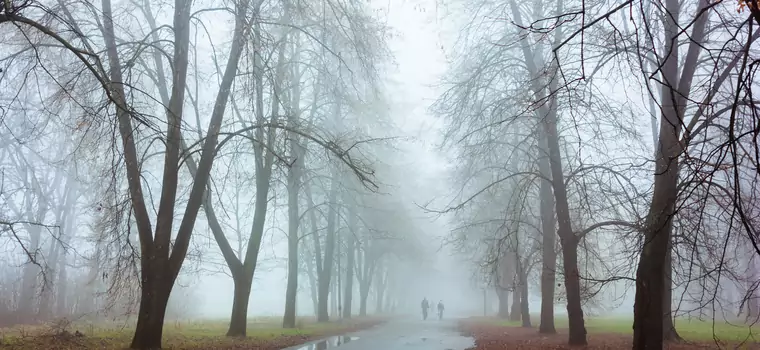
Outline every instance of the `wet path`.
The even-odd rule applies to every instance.
[[[329,349],[344,350],[463,350],[474,346],[472,339],[460,335],[456,328],[456,320],[429,320],[425,321],[412,319],[397,319],[372,329],[353,333],[340,337],[334,337],[311,343],[286,349],[287,350],[325,350]]]

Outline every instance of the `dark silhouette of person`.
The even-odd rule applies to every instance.
[[[442,319],[442,315],[444,310],[444,305],[441,300],[438,304],[437,306],[439,319],[440,320]]]
[[[423,317],[423,320],[426,320],[428,315],[428,310],[430,307],[428,300],[425,298],[423,298],[423,300],[421,304]]]

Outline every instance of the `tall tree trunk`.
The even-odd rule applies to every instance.
[[[307,269],[307,275],[309,279],[310,291],[310,297],[312,301],[313,312],[315,316],[317,315],[318,305],[318,294],[317,279],[316,274],[314,270],[315,268],[314,264],[313,257],[304,257]],[[318,234],[315,232],[311,234]]]
[[[335,247],[336,233],[337,201],[337,180],[334,173],[328,200],[329,206],[327,224],[327,235],[325,245],[324,264],[318,277],[318,307],[317,318],[318,322],[329,322],[328,307],[331,277],[333,270],[333,264]]]
[[[520,313],[521,290],[521,286],[517,283],[513,285],[512,296],[512,302],[510,312],[509,321],[519,321],[521,316]]]
[[[381,267],[378,271],[377,277],[378,279],[376,286],[376,301],[375,314],[379,314],[383,313],[383,303],[386,284],[386,273],[385,269]],[[431,302],[435,302],[432,299]]]
[[[510,307],[509,300],[509,291],[504,288],[497,287],[496,293],[498,298],[499,303],[498,308],[498,317],[504,319],[509,319],[509,305]]]
[[[68,291],[67,266],[67,253],[66,248],[73,237],[77,219],[75,210],[77,200],[80,194],[79,189],[79,183],[70,178],[67,181],[67,192],[64,217],[63,218],[63,231],[65,235],[62,239],[62,244],[60,256],[60,261],[58,262],[59,270],[59,274],[57,279],[56,316],[63,317],[69,314],[67,302]]]
[[[35,298],[38,294],[37,289],[37,282],[38,276],[41,271],[40,266],[30,261],[24,266],[21,286],[19,308],[19,322],[24,323],[31,322],[35,314]],[[30,238],[30,243],[27,250],[34,256],[38,250],[40,243],[41,227],[37,225],[26,225]],[[30,222],[37,222],[35,218]]]
[[[299,193],[301,185],[301,175],[305,162],[304,158],[305,154],[303,148],[299,143],[299,137],[295,132],[290,132],[290,152],[294,160],[288,172],[288,274],[285,310],[283,318],[283,328],[296,328],[296,303],[298,287],[299,263],[298,259],[299,229],[300,218],[299,207]],[[296,128],[298,121],[298,113],[300,105],[300,92],[299,83],[295,85],[290,103],[289,120],[290,126]],[[297,63],[300,52],[298,36],[294,36],[296,43],[294,59]],[[300,76],[297,64],[293,73],[293,79],[297,80]]]
[[[556,334],[554,318],[554,304],[556,277],[556,261],[557,257],[555,248],[556,244],[556,230],[555,225],[556,221],[554,213],[554,199],[551,187],[551,173],[546,142],[544,133],[539,134],[543,136],[541,142],[544,153],[539,161],[539,170],[543,178],[540,185],[540,205],[542,228],[542,259],[541,282],[541,308],[539,333],[548,334]]]
[[[252,280],[248,280],[248,274],[243,275],[244,271],[240,271],[233,274],[234,292],[233,299],[233,303],[230,320],[230,325],[227,334],[229,336],[245,336],[247,328],[247,315],[252,285]]]
[[[661,112],[659,134],[655,164],[654,191],[644,234],[644,245],[639,261],[636,278],[636,292],[634,308],[634,334],[633,345],[634,349],[661,349],[663,345],[665,324],[664,319],[670,312],[670,307],[664,310],[665,298],[669,297],[664,289],[670,289],[666,271],[671,243],[671,231],[678,191],[681,122],[700,50],[699,45],[690,45],[679,80],[679,57],[677,47],[677,40],[665,40],[665,54],[661,62],[661,73],[664,84],[661,94]],[[665,7],[670,16],[663,17],[663,26],[666,37],[676,38],[680,32],[679,17],[681,4],[676,0],[666,0]],[[692,28],[692,38],[698,43],[703,36],[707,18],[706,14],[696,19]],[[706,7],[707,2],[700,1],[700,8]]]
[[[60,259],[59,266],[59,275],[57,279],[56,313],[54,314],[58,317],[64,317],[69,315],[67,299],[68,295],[67,264],[67,258],[65,250]]]
[[[367,304],[370,288],[370,284],[367,282],[360,282],[360,305],[359,316],[366,316],[367,314]]]
[[[139,309],[139,316],[135,330],[135,334],[130,348],[137,349],[160,349],[161,347],[164,319],[170,293],[174,283],[172,279],[161,279],[161,274],[143,274],[141,297]]]
[[[556,211],[558,219],[558,234],[563,254],[564,277],[565,281],[569,327],[569,345],[587,345],[585,324],[581,302],[580,285],[580,278],[577,260],[578,254],[578,245],[579,241],[572,229],[566,187],[564,180],[557,127],[557,111],[556,106],[552,106],[547,114],[543,124],[547,139],[552,177],[552,183],[555,196]]]
[[[263,128],[257,128],[256,133],[256,139],[260,140],[267,139],[267,145],[266,149],[259,142],[254,142],[255,153],[256,183],[256,201],[252,228],[242,266],[242,274],[232,274],[235,285],[247,283],[248,287],[239,287],[239,291],[234,294],[232,315],[227,336],[246,336],[247,320],[247,314],[252,281],[257,266],[261,243],[263,239],[264,229],[268,207],[268,199],[274,156],[271,151],[275,136],[274,131],[271,127],[265,137]],[[257,123],[264,124],[267,120],[264,115],[263,99],[263,78],[264,72],[262,58],[258,52],[254,56],[256,95],[256,117]],[[278,51],[278,62],[275,73],[276,79],[271,109],[272,121],[276,121],[275,117],[279,114],[280,100],[280,86],[284,73],[284,49],[281,45]],[[253,25],[253,38],[254,46],[258,48],[262,46],[261,22],[255,21]],[[259,14],[261,2],[257,2],[255,13]],[[241,305],[240,309],[235,309],[234,305]]]
[[[72,200],[73,184],[69,178],[65,185],[62,197],[55,212],[55,221],[58,228],[57,233],[51,237],[49,252],[47,256],[51,262],[44,274],[41,297],[38,310],[38,319],[42,320],[46,320],[50,318],[54,315],[53,308],[53,298],[59,282],[58,278],[60,274],[58,270],[66,238],[68,226],[67,222],[69,214],[73,205]]]
[[[577,260],[578,239],[572,229],[566,188],[561,157],[557,121],[557,108],[555,98],[550,98],[548,103],[541,106],[538,111],[541,123],[547,142],[552,184],[555,200],[555,207],[558,225],[558,234],[563,253],[564,277],[565,281],[569,327],[568,344],[573,345],[587,345],[586,332],[581,302],[580,287],[580,279]],[[524,60],[531,78],[531,87],[537,100],[542,100],[547,96],[546,85],[541,83],[540,77],[544,75],[536,64],[535,57],[542,57],[542,54],[534,55],[527,37],[523,36],[520,40],[520,46]],[[521,12],[515,0],[510,1],[511,11],[517,24],[522,26]],[[550,75],[549,89],[552,94],[559,78],[554,73]],[[557,13],[563,13],[563,1],[557,0]],[[556,30],[554,41],[560,41],[562,36],[562,30]],[[550,68],[550,73],[559,71],[555,61],[555,66]],[[538,50],[542,47],[537,45]]]
[[[347,235],[347,246],[346,273],[344,289],[343,318],[347,319],[351,318],[352,308],[353,284],[354,276],[353,277],[355,260],[355,237],[357,230],[357,218],[356,213],[352,210],[349,215],[349,227]]]
[[[499,308],[498,317],[505,319],[509,319],[510,314],[509,295],[510,291],[513,287],[514,281],[514,270],[510,255],[504,250],[498,260],[497,272],[496,291],[499,302]]]
[[[359,269],[361,273],[359,276],[360,307],[359,316],[367,316],[367,303],[372,284],[373,277],[375,269],[375,265],[376,259],[371,241],[367,240],[361,252],[360,266]]]
[[[673,269],[672,265],[673,255],[673,240],[671,236],[671,241],[668,248],[664,265],[665,273],[663,297],[663,307],[664,311],[663,322],[663,336],[665,341],[678,341],[682,340],[675,327],[672,310],[672,283]]]
[[[288,236],[288,278],[287,282],[285,310],[283,318],[283,328],[295,328],[296,324],[296,299],[298,287],[298,244],[299,240],[298,231],[299,218],[298,201],[299,175],[295,163],[288,172],[288,217],[289,221]],[[294,150],[298,147],[294,139],[295,135],[291,135],[291,149]],[[300,158],[300,155],[296,157]]]
[[[527,273],[525,264],[521,262],[518,256],[518,264],[517,268],[518,274],[518,278],[520,282],[520,288],[521,294],[520,310],[522,322],[522,327],[528,328],[532,327],[530,315],[529,304],[529,299],[527,277]]]
[[[49,320],[53,313],[52,310],[53,294],[57,283],[56,278],[58,277],[57,268],[59,258],[60,242],[53,236],[50,242],[50,248],[47,257],[49,257],[52,263],[47,267],[43,273],[44,275],[37,314],[37,320]],[[61,228],[60,217],[62,214],[58,213],[57,225]]]
[[[339,299],[337,296],[337,292],[339,289],[336,279],[332,278],[330,286],[330,313],[329,313],[332,318],[338,317],[338,305]],[[340,274],[336,271],[332,271],[334,276],[338,276]]]

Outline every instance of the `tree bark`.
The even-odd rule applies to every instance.
[[[359,316],[366,316],[367,314],[367,304],[369,293],[370,287],[368,282],[360,282],[360,305]]]
[[[68,293],[67,268],[67,257],[65,251],[61,256],[59,264],[60,265],[57,285],[56,308],[55,315],[58,317],[64,317],[69,315],[68,305],[67,301]]]
[[[672,310],[672,282],[673,270],[672,266],[673,254],[673,240],[671,236],[671,240],[667,252],[664,266],[665,272],[663,300],[663,308],[665,312],[663,318],[663,336],[665,341],[681,341],[682,339],[675,327]]]
[[[556,277],[556,262],[557,256],[555,248],[556,244],[556,230],[555,225],[556,221],[553,207],[554,205],[554,199],[551,186],[551,173],[546,142],[544,133],[540,131],[543,154],[539,162],[539,171],[543,178],[540,185],[540,205],[542,228],[542,259],[541,282],[541,307],[539,333],[548,334],[556,334],[554,318],[554,304]]]
[[[317,277],[315,276],[314,267],[313,257],[305,257],[304,260],[306,264],[307,271],[307,275],[309,279],[310,289],[310,297],[312,301],[313,311],[315,316],[317,315],[318,305],[318,296]],[[312,233],[312,234],[316,235],[316,232]]]
[[[288,278],[287,282],[285,310],[283,318],[283,328],[295,328],[296,324],[296,301],[298,285],[298,241],[299,243],[298,230],[299,215],[298,206],[298,174],[294,174],[297,170],[291,168],[289,172],[288,187],[288,214],[289,218],[288,239]]]
[[[376,285],[376,301],[375,314],[379,314],[383,313],[383,306],[384,296],[386,284],[386,273],[385,269],[381,267],[377,275],[378,281]]]
[[[504,319],[509,319],[509,291],[506,289],[497,287],[497,296],[499,300],[498,317]]]
[[[586,332],[581,303],[580,288],[580,279],[577,260],[578,239],[572,229],[566,188],[560,151],[557,121],[557,106],[554,100],[549,98],[549,103],[541,105],[538,111],[547,142],[552,184],[555,200],[555,208],[557,216],[558,230],[563,256],[569,327],[569,334],[568,341],[569,345],[587,345]],[[535,56],[527,37],[523,36],[520,41],[520,47],[523,54],[523,58],[531,78],[531,87],[537,100],[543,100],[546,95],[546,87],[539,79],[542,75],[534,59],[542,55]],[[517,24],[522,26],[521,12],[516,2],[512,0],[510,3],[511,11]],[[550,93],[558,78],[551,74]],[[563,1],[558,1],[557,10],[560,14],[563,10]],[[561,30],[557,30],[555,34],[555,42],[559,40],[562,35]],[[556,72],[558,67],[556,65],[549,71]]]
[[[252,285],[252,280],[248,280],[247,275],[239,276],[244,272],[240,271],[237,277],[233,273],[234,290],[233,303],[230,320],[230,325],[228,329],[227,336],[240,336],[244,337],[247,333],[247,315]]]
[[[522,323],[522,327],[531,328],[532,326],[529,307],[529,299],[527,279],[527,275],[523,264],[523,266],[518,267],[521,283],[520,287],[521,289],[521,297],[520,308]]]
[[[520,321],[520,316],[521,318],[520,312],[521,290],[521,286],[517,283],[513,285],[512,296],[512,302],[510,312],[509,321]]]
[[[577,257],[578,244],[575,242],[571,242],[563,247],[563,260],[565,277],[567,305],[569,325],[569,344],[574,345],[582,345],[586,343],[586,331],[583,318],[583,311],[581,307],[580,281],[578,272]]]
[[[34,308],[35,297],[38,295],[37,290],[37,281],[38,275],[41,271],[40,266],[30,261],[24,267],[20,294],[19,311],[19,322],[23,323],[27,323],[32,321],[35,315]],[[32,254],[36,254],[40,244],[41,226],[28,224],[30,225],[25,225],[30,237],[30,244],[27,250]],[[40,207],[37,212],[38,216],[30,220],[30,222],[37,222],[39,218],[47,212],[47,208]],[[28,201],[30,206],[32,201]]]
[[[138,318],[133,339],[130,348],[137,349],[160,349],[161,347],[164,319],[170,293],[174,283],[173,279],[161,279],[161,274],[155,273],[153,274],[144,274],[141,295]]]
[[[330,314],[329,312],[330,317],[334,318],[339,316],[338,311],[338,307],[339,299],[337,295],[339,288],[336,278],[332,278],[330,285]],[[336,268],[333,272],[333,276],[339,276],[339,273]]]
[[[328,200],[329,206],[327,224],[327,235],[325,245],[324,265],[318,275],[318,303],[317,322],[329,322],[329,311],[328,307],[331,277],[332,276],[336,234],[337,201],[337,181],[334,173]]]
[[[661,349],[663,345],[666,314],[670,314],[670,306],[666,313],[663,309],[667,295],[665,290],[667,277],[666,268],[668,252],[670,251],[672,222],[678,193],[679,169],[679,158],[681,150],[680,136],[684,112],[701,47],[697,44],[692,43],[683,62],[681,75],[679,80],[679,56],[677,48],[677,40],[666,40],[661,72],[664,84],[661,94],[661,105],[659,140],[655,165],[654,188],[652,201],[646,220],[646,228],[644,234],[644,245],[640,258],[636,278],[636,292],[634,308],[634,330],[633,349]],[[680,3],[676,0],[666,0],[665,5],[668,16],[663,17],[665,36],[675,38],[679,35],[680,29],[679,23]],[[693,22],[691,37],[698,44],[702,40],[707,21],[707,14],[703,14]],[[708,5],[707,1],[700,1],[700,9]]]
[[[357,219],[355,211],[351,211],[349,218],[349,228],[347,236],[347,249],[346,273],[344,291],[343,318],[351,319],[352,307],[353,285],[355,257],[355,235],[357,231]]]
[[[299,142],[299,137],[295,132],[290,132],[290,152],[294,160],[288,172],[288,274],[285,310],[283,318],[283,328],[296,328],[296,308],[299,268],[298,254],[300,217],[299,206],[299,193],[301,185],[301,175],[305,162],[304,158],[305,152]],[[298,121],[298,113],[300,105],[300,85],[296,82],[290,103],[289,122],[293,128],[297,127]],[[293,40],[296,42],[293,56],[295,62],[299,62],[300,50],[299,39],[296,35]],[[297,64],[291,78],[297,81],[300,76]]]

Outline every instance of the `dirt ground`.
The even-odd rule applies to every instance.
[[[475,339],[476,347],[467,350],[534,349],[631,349],[632,345],[631,335],[610,333],[604,334],[587,334],[588,346],[573,347],[567,346],[567,330],[558,330],[557,334],[551,335],[539,334],[537,328],[527,328],[495,325],[482,322],[465,320],[460,322],[460,330],[465,334],[471,336]],[[699,349],[760,349],[757,344],[717,344],[713,342],[704,342],[698,343],[688,342],[670,343],[663,348],[674,350]]]
[[[305,332],[301,334],[282,334],[278,333],[264,334],[260,332],[253,336],[241,339],[218,336],[187,336],[175,335],[164,340],[163,345],[165,349],[199,350],[204,349],[237,350],[247,349],[266,350],[277,350],[305,343],[326,337],[363,330],[383,323],[387,320],[380,318],[373,318],[340,322],[320,330]],[[0,336],[0,349],[29,350],[61,350],[114,349],[126,349],[129,337],[124,338],[120,335],[109,336],[88,336],[77,331],[70,332],[66,331],[56,334],[41,334],[29,335],[13,339],[4,339]]]

